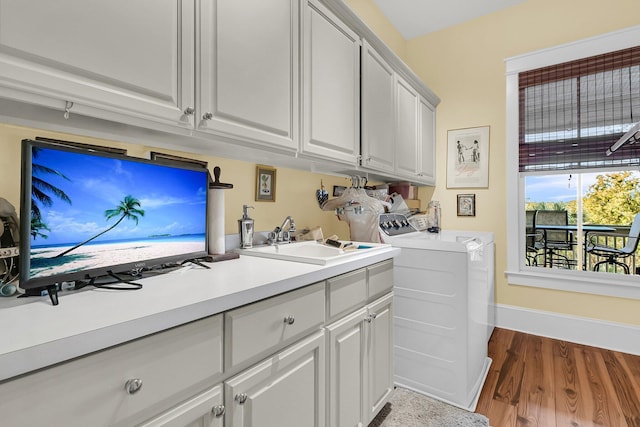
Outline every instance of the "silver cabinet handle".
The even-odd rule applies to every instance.
[[[129,379],[125,384],[125,389],[127,393],[131,395],[137,393],[141,388],[143,383],[141,379],[137,378],[132,378],[134,379]]]
[[[377,318],[377,313],[371,313],[364,319],[369,323],[370,323],[375,319]]]
[[[191,107],[187,107],[184,111],[183,113],[188,116],[189,115],[193,115],[195,113],[195,109]]]
[[[235,396],[235,401],[236,401],[240,404],[244,404],[246,401],[248,397],[249,396],[245,393],[240,393]]]
[[[203,120],[211,120],[213,116],[214,115],[210,112],[206,112],[202,117]]]
[[[211,413],[216,417],[220,417],[224,415],[225,411],[225,406],[223,405],[217,405],[213,407]]]
[[[291,315],[284,317],[284,323],[288,324],[289,325],[293,325],[295,321],[295,317]]]

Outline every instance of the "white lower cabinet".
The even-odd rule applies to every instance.
[[[367,393],[365,418],[366,424],[379,412],[388,400],[393,389],[393,312],[393,294],[390,293],[368,305],[367,321],[369,328],[367,340],[367,358],[368,370],[366,378],[366,389]]]
[[[365,307],[326,327],[329,345],[329,391],[328,395],[330,408],[328,426],[363,426],[365,405],[364,380],[367,375],[366,358],[366,343],[365,320],[367,312]]]
[[[138,427],[223,427],[225,408],[223,404],[223,400],[222,385],[218,385],[208,390],[185,402],[164,414],[141,425]]]
[[[393,386],[392,343],[393,260],[387,260],[285,293],[145,337],[0,383],[0,424],[15,427],[29,427],[35,425],[75,426],[210,427],[283,427],[366,426],[387,401]]]
[[[327,333],[329,344],[329,425],[337,427],[366,426],[386,403],[393,388],[392,341],[392,294],[390,293],[380,299],[328,326]]]
[[[393,389],[392,322],[393,282],[393,261],[389,260],[327,280],[328,310],[330,323],[326,327],[328,355],[328,379],[327,392],[328,406],[327,425],[334,427],[366,426],[386,403]],[[346,314],[339,309],[347,306],[352,308]],[[366,286],[366,292],[360,292],[362,281]],[[342,313],[339,318],[331,313]]]
[[[319,331],[254,366],[225,382],[226,427],[247,427],[252,426],[277,427],[323,427],[325,410],[325,342],[324,331]]]

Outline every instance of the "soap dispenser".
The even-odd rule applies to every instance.
[[[240,239],[240,247],[244,249],[248,248],[252,248],[253,243],[254,225],[254,220],[248,216],[248,208],[254,208],[253,206],[243,205],[243,213],[242,218],[238,220]]]

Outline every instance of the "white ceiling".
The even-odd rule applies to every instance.
[[[373,0],[383,13],[407,40],[449,27],[526,1],[527,0]]]

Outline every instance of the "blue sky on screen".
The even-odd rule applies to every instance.
[[[139,200],[146,215],[140,218],[137,226],[133,220],[126,220],[97,240],[141,238],[157,235],[176,235],[204,233],[206,228],[206,202],[207,180],[206,173],[145,163],[48,149],[38,151],[34,163],[47,166],[65,175],[70,180],[51,174],[36,174],[42,179],[63,190],[72,201],[71,205],[55,197],[51,207],[40,206],[44,223],[51,229],[48,239],[36,239],[33,244],[54,244],[76,242],[89,238],[114,224],[119,216],[106,221],[105,210],[116,208],[126,195],[130,195]]]

